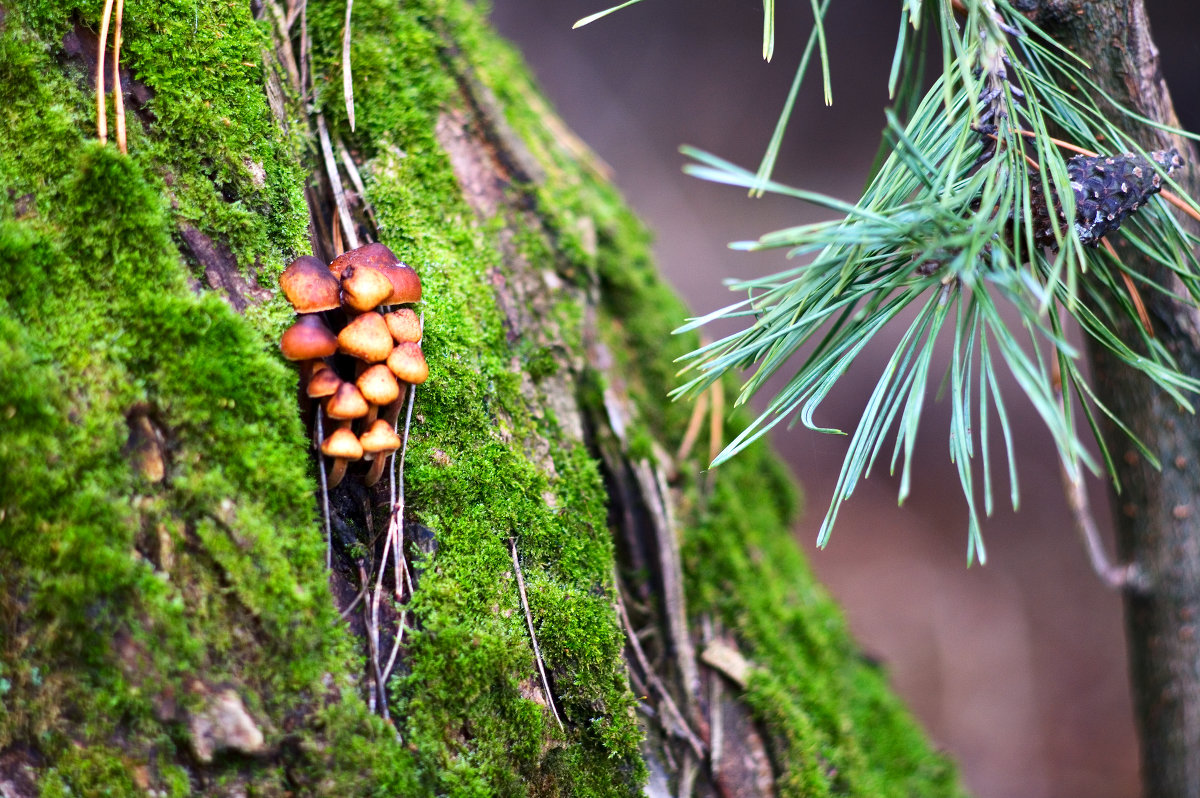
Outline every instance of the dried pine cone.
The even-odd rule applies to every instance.
[[[1161,189],[1162,178],[1156,167],[1169,174],[1184,163],[1175,149],[1150,153],[1148,158],[1129,153],[1119,156],[1076,156],[1067,163],[1067,172],[1074,195],[1076,210],[1074,224],[1083,245],[1097,246],[1104,236],[1118,229],[1122,222]],[[1031,220],[1036,244],[1057,249],[1051,222],[1051,210],[1044,194],[1040,176],[1031,173]],[[1056,196],[1053,203],[1053,213],[1057,215],[1060,229],[1065,225],[1065,216]]]

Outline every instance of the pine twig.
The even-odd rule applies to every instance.
[[[1065,497],[1077,531],[1088,555],[1092,569],[1105,585],[1114,589],[1142,589],[1144,580],[1135,563],[1114,566],[1109,560],[1100,537],[1099,529],[1091,510],[1081,471],[1072,476],[1061,456],[1058,461]],[[1063,406],[1066,400],[1063,393],[1061,376],[1056,361],[1053,373],[1053,389],[1056,400]]]
[[[528,603],[523,577],[518,557],[515,538],[509,538],[510,549],[516,575],[520,597],[531,639],[537,667],[541,677],[548,703],[561,730],[565,733],[565,726],[558,713],[545,670]]]

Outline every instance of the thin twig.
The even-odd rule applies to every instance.
[[[709,677],[708,721],[709,729],[709,770],[715,782],[720,771],[723,748],[723,695],[724,687],[722,679]],[[702,639],[706,646],[716,638],[716,634],[711,616],[705,615],[701,617]]]
[[[345,196],[333,151],[328,130],[323,114],[317,113],[317,120],[318,132],[325,166],[334,196],[337,211],[343,227],[346,248],[350,250],[358,248],[359,244],[354,225]]]
[[[105,93],[105,59],[109,26],[113,8],[113,0],[106,0],[102,16],[101,25],[98,42],[96,81],[97,107],[97,134],[99,142],[103,145],[107,143],[107,119]]]
[[[342,46],[343,90],[348,120],[351,132],[355,131],[355,122],[353,88],[353,83],[351,71],[351,16],[353,0],[346,0],[345,17]]]
[[[292,26],[301,14],[306,4],[307,0],[300,0],[296,2],[289,0],[288,8],[284,26],[284,32],[289,33]]]
[[[1076,475],[1072,476],[1064,460],[1060,456],[1059,464],[1064,493],[1074,524],[1087,552],[1090,564],[1093,570],[1106,586],[1113,589],[1130,588],[1139,589],[1145,586],[1143,576],[1134,562],[1114,566],[1108,558],[1096,523],[1090,507],[1081,469],[1076,469]],[[1055,360],[1052,387],[1057,403],[1065,409],[1065,401],[1060,374]]]
[[[509,538],[510,549],[516,575],[520,597],[531,639],[537,667],[541,677],[546,695],[547,701],[561,730],[565,733],[565,726],[557,710],[544,667],[529,607],[522,573],[518,557],[515,538]]]
[[[663,596],[663,606],[670,649],[674,655],[683,682],[687,704],[690,710],[695,707],[695,696],[699,683],[695,652],[688,630],[681,564],[676,531],[668,510],[662,483],[656,470],[647,459],[634,463],[633,472],[644,503],[650,514],[653,523],[655,548]]]
[[[114,34],[113,76],[114,108],[117,144],[119,151],[123,154],[127,154],[125,115],[123,99],[123,92],[120,78],[119,63],[122,38],[123,0],[116,0]]]
[[[679,780],[676,794],[678,798],[690,798],[693,794],[694,783],[699,771],[699,762],[685,751],[682,762],[682,766],[679,772]]]
[[[311,39],[309,35],[307,21],[307,0],[302,0],[301,7],[301,24],[299,78],[299,92],[302,102],[309,97],[308,86],[311,71]]]
[[[367,595],[369,582],[363,584],[363,586],[352,601],[340,614],[340,620],[345,620],[359,603]]]
[[[651,666],[645,653],[634,631],[623,600],[618,577],[614,571],[613,581],[617,588],[616,594],[618,615],[626,634],[626,638],[649,685],[660,697],[665,714],[669,715],[676,728],[666,730],[683,736],[697,756],[703,760],[704,745],[684,718],[677,705],[656,672]]]
[[[292,22],[290,18],[285,17],[284,12],[274,0],[270,0],[267,4],[270,10],[277,29],[276,44],[278,58],[287,73],[289,81],[298,96],[302,90],[302,83],[296,57],[292,48],[289,33]]]
[[[372,618],[373,608],[371,604],[364,602],[363,608],[364,620],[373,676],[375,684],[369,692],[369,709],[373,714],[377,708],[380,689],[380,673],[378,661],[378,646],[377,625]],[[369,583],[369,579],[365,570],[359,565],[360,577],[364,585]],[[384,702],[382,712],[387,713],[386,702]]]
[[[318,461],[319,479],[321,491],[323,520],[326,544],[326,569],[331,571],[332,559],[332,543],[331,524],[327,480],[324,457],[320,449],[324,437],[323,433],[322,410],[318,405],[315,413],[316,419],[315,423],[316,435],[314,445],[317,450],[316,456]]]

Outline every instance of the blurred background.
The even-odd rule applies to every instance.
[[[897,480],[878,469],[843,507],[828,548],[815,549],[816,534],[834,487],[848,439],[797,429],[776,434],[773,443],[794,469],[807,494],[806,513],[794,531],[820,578],[840,603],[864,651],[884,662],[895,686],[935,741],[959,762],[965,783],[979,798],[1112,797],[1138,795],[1137,758],[1128,688],[1120,599],[1093,576],[1065,506],[1055,455],[1039,420],[1010,380],[1004,389],[1017,437],[1021,508],[1017,514],[1002,506],[984,526],[988,565],[966,567],[966,508],[947,446],[949,411],[945,403],[928,402],[918,442],[911,496],[902,508],[896,505]],[[761,60],[761,0],[647,0],[573,32],[573,21],[608,6],[612,0],[494,0],[493,21],[519,47],[564,120],[613,168],[615,182],[656,235],[659,267],[696,311],[707,311],[733,301],[721,279],[770,273],[787,263],[781,254],[730,252],[727,242],[829,217],[792,199],[748,199],[744,191],[683,176],[678,146],[690,143],[753,170],[766,147],[811,27],[809,3],[777,3],[776,55],[769,65]],[[898,3],[837,0],[828,15],[834,104],[823,106],[817,62],[809,72],[775,172],[777,180],[854,201],[861,191],[882,130],[887,78],[899,22]],[[1148,2],[1163,64],[1185,127],[1199,131],[1200,18],[1191,2]],[[816,420],[851,431],[890,352],[882,339],[861,356]],[[1093,508],[1107,529],[1110,515],[1103,483],[1091,483]],[[1008,493],[1000,480],[997,498]]]

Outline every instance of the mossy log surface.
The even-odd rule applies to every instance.
[[[123,8],[122,88],[129,125],[129,155],[96,141],[95,70],[101,4],[58,0],[6,0],[0,12],[0,674],[0,783],[5,795],[652,795],[957,796],[954,769],[934,751],[847,634],[841,615],[814,581],[788,533],[799,497],[783,466],[762,446],[713,473],[699,455],[673,459],[692,409],[667,401],[677,357],[696,342],[669,334],[686,310],[653,271],[646,234],[602,176],[603,169],[549,112],[514,53],[488,31],[480,9],[461,2],[356,0],[352,13],[353,131],[343,103],[341,41],[346,4],[312,0],[295,16],[269,2],[130,0]],[[327,572],[315,470],[293,370],[275,346],[292,313],[274,287],[283,265],[302,253],[331,257],[338,244],[329,186],[310,112],[321,111],[366,184],[349,198],[359,236],[383,241],[422,275],[429,382],[418,391],[404,475],[407,554],[417,575],[386,722],[368,710],[366,650],[355,614],[340,618],[378,551],[379,498],[351,478],[333,494],[334,568]],[[542,689],[511,560],[514,540],[552,697]],[[621,612],[643,635],[634,651]]]

